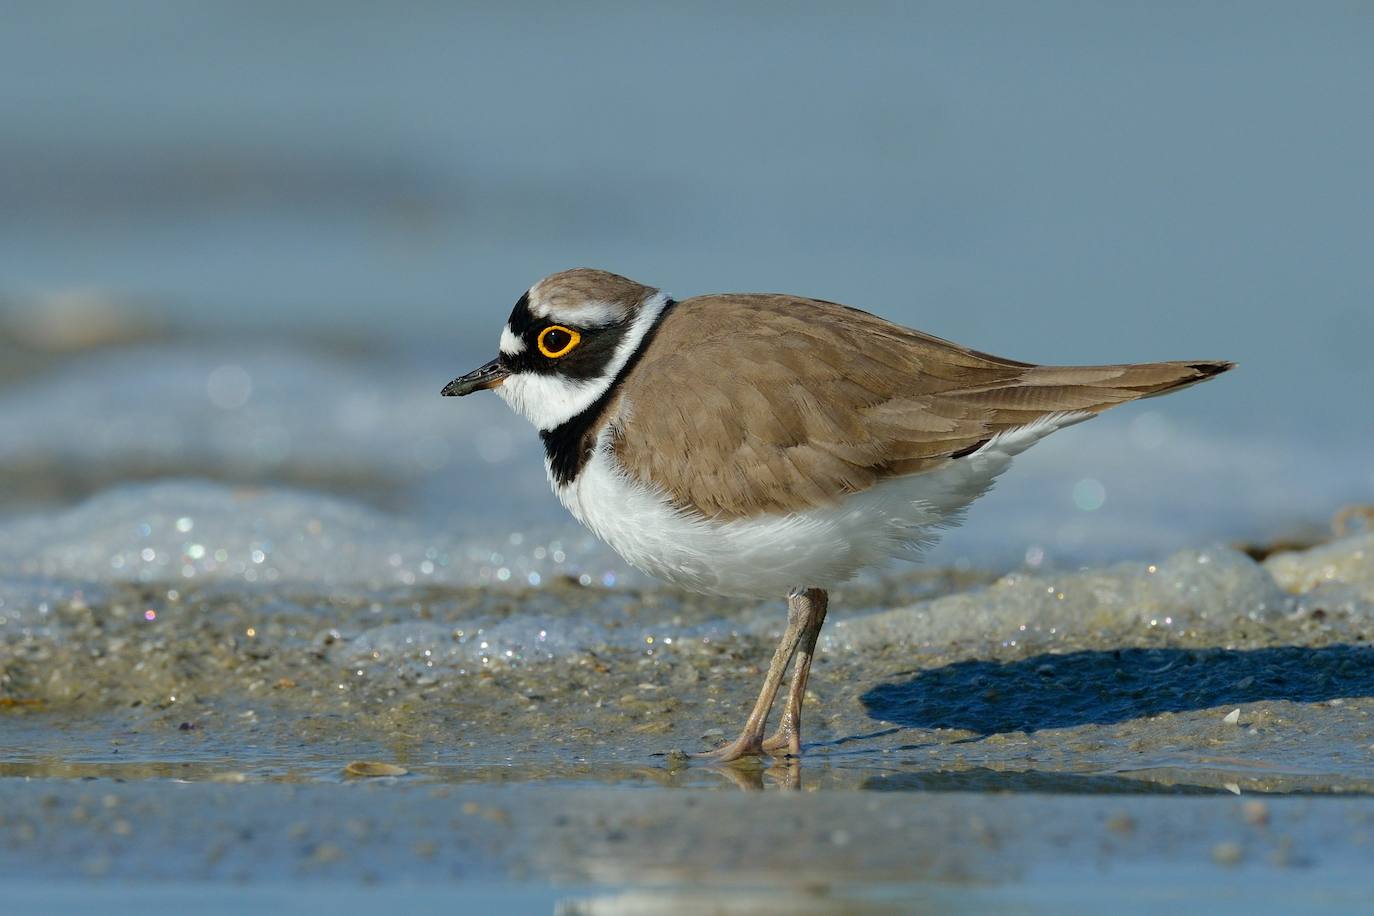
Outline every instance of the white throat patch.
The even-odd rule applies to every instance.
[[[586,410],[609,389],[615,379],[644,341],[645,336],[671,300],[664,292],[656,292],[642,303],[636,317],[617,346],[602,375],[592,379],[576,380],[557,375],[528,372],[512,374],[495,390],[498,395],[542,432],[552,430]],[[501,345],[503,352],[519,352],[507,349],[507,336],[514,337],[507,329],[503,333]],[[523,341],[514,341],[523,348]]]

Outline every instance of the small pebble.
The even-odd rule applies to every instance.
[[[1110,816],[1106,822],[1106,827],[1111,831],[1122,834],[1127,834],[1133,832],[1136,826],[1135,821],[1130,815],[1123,812],[1119,812]]]
[[[1240,863],[1243,858],[1243,851],[1240,845],[1234,842],[1222,842],[1214,846],[1211,853],[1214,861],[1220,865],[1232,866]]]
[[[212,774],[209,778],[211,782],[230,784],[241,784],[247,782],[248,777],[245,773],[234,771],[228,771]]]
[[[93,877],[103,877],[109,872],[113,863],[109,855],[99,854],[87,859],[83,867],[88,876]]]
[[[366,761],[352,761],[343,769],[346,775],[358,777],[390,777],[406,775],[409,771],[403,767],[389,763]]]
[[[1253,800],[1245,802],[1242,808],[1243,816],[1246,822],[1254,826],[1263,826],[1268,824],[1270,815],[1268,806],[1263,801]]]
[[[314,849],[310,859],[314,864],[327,864],[339,861],[345,857],[344,851],[338,846],[328,843],[322,843]]]
[[[1296,853],[1293,841],[1290,837],[1283,837],[1278,842],[1275,849],[1267,856],[1271,864],[1277,867],[1288,867],[1305,863]]]

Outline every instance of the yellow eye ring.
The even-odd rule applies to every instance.
[[[540,332],[537,340],[538,350],[547,358],[558,358],[564,356],[580,344],[580,333],[573,329],[558,325],[553,325]]]

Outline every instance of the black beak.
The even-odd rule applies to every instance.
[[[480,367],[448,383],[440,393],[444,396],[464,396],[479,390],[491,389],[500,385],[510,373],[500,365],[499,359],[493,359]]]

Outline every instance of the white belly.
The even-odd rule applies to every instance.
[[[780,598],[797,587],[834,587],[864,568],[914,553],[937,539],[939,530],[959,523],[967,506],[986,491],[1015,455],[1054,430],[1086,418],[1086,414],[1060,415],[996,437],[977,452],[929,472],[885,481],[863,492],[848,496],[835,506],[803,512],[720,522],[676,510],[660,492],[632,478],[618,466],[602,438],[588,464],[571,484],[554,490],[570,512],[634,567],[676,585],[708,594]]]

